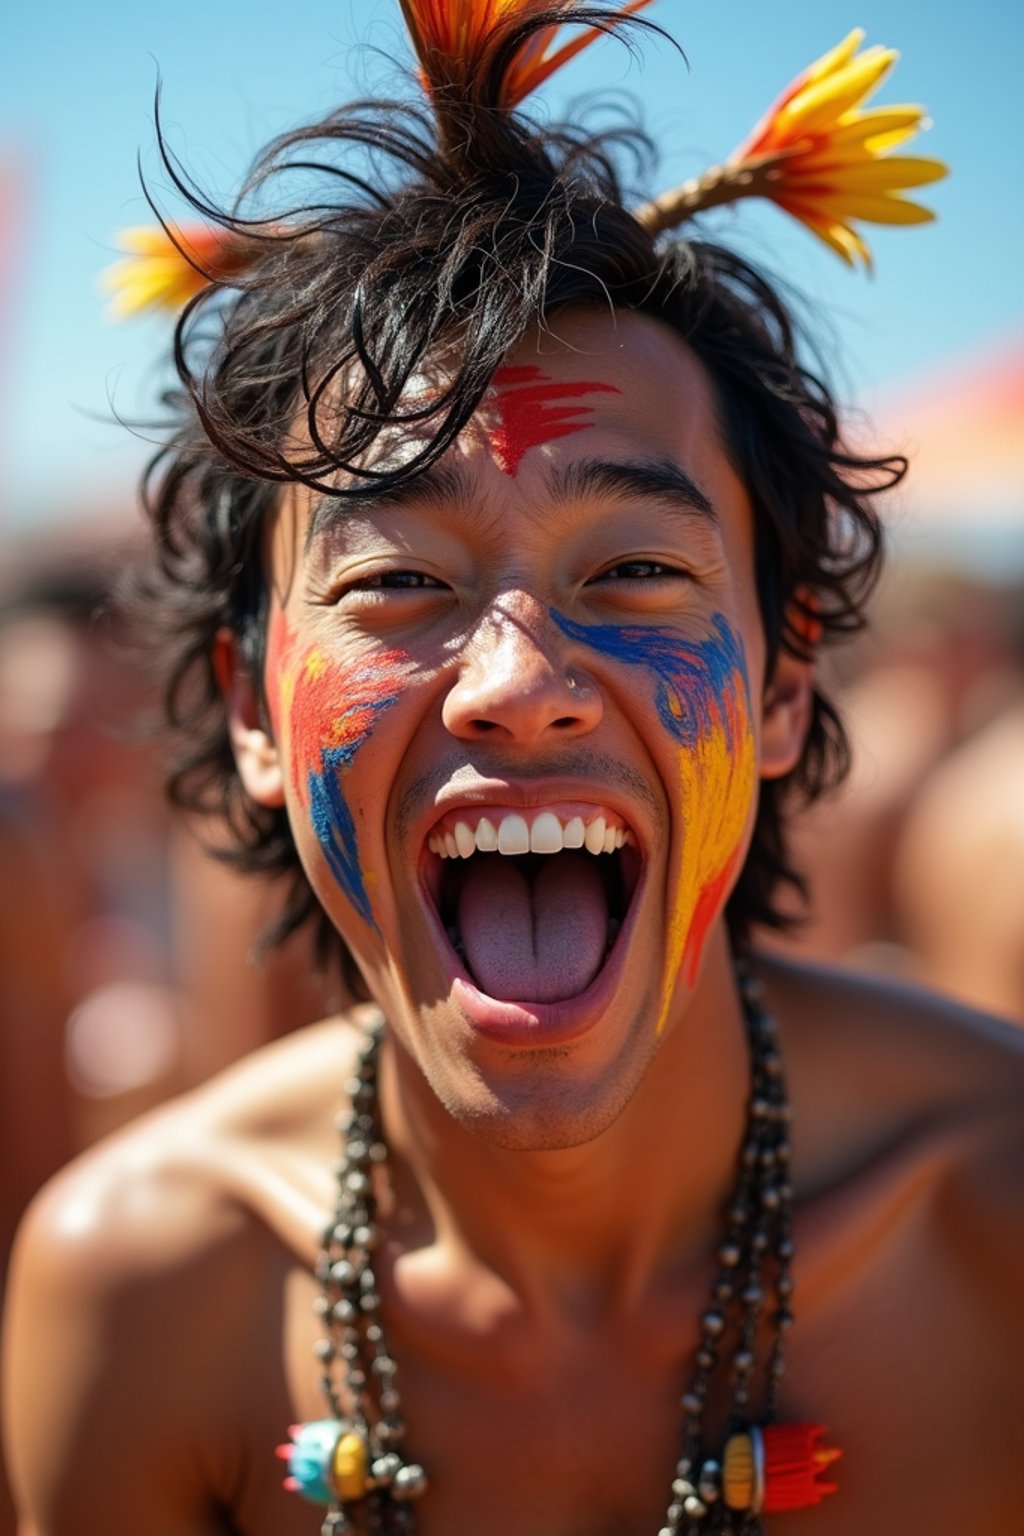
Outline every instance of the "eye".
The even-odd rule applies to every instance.
[[[365,577],[350,583],[346,586],[345,591],[375,591],[384,590],[413,591],[428,589],[443,589],[443,583],[424,572],[414,570],[398,569],[375,572]]]
[[[637,558],[622,561],[600,573],[596,579],[600,581],[621,582],[643,582],[661,579],[686,578],[689,573],[654,559]]]

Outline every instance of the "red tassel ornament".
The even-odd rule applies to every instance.
[[[752,1428],[732,1436],[726,1444],[722,1467],[722,1491],[725,1503],[734,1510],[748,1510],[752,1513],[777,1513],[815,1506],[826,1496],[837,1491],[836,1484],[822,1479],[828,1468],[842,1456],[841,1449],[820,1444],[827,1432],[824,1426],[808,1424],[778,1424],[760,1428]]]

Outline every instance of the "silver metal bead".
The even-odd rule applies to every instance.
[[[704,1332],[711,1337],[716,1338],[724,1331],[725,1320],[721,1312],[712,1309],[706,1312],[701,1319],[701,1325]]]
[[[700,1519],[707,1514],[707,1506],[697,1495],[693,1495],[684,1500],[683,1508],[686,1515],[691,1519]]]
[[[377,1457],[371,1464],[370,1473],[377,1487],[389,1487],[402,1465],[400,1458],[393,1452],[389,1452],[384,1455]]]
[[[420,1465],[412,1463],[399,1467],[394,1476],[392,1486],[393,1496],[399,1500],[412,1500],[423,1494],[427,1487],[426,1474]]]

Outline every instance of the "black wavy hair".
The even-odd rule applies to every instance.
[[[310,920],[319,921],[321,948],[339,947],[348,983],[358,985],[352,964],[301,871],[286,814],[251,803],[239,782],[212,660],[214,637],[223,625],[236,634],[243,663],[261,688],[267,597],[260,538],[283,485],[299,482],[334,500],[342,517],[347,495],[409,484],[444,453],[471,417],[508,350],[557,312],[574,306],[637,311],[668,325],[697,354],[712,381],[728,452],[754,503],[757,586],[770,663],[781,650],[809,655],[809,627],[820,626],[823,640],[859,629],[881,559],[881,532],[872,499],[906,473],[902,457],[861,457],[843,445],[832,393],[804,363],[794,319],[771,283],[737,255],[699,239],[654,240],[628,210],[617,168],[624,150],[644,142],[633,130],[595,136],[574,125],[539,128],[499,106],[503,72],[518,43],[535,27],[567,19],[563,10],[508,25],[480,78],[431,109],[399,101],[358,103],[275,141],[260,158],[237,204],[227,212],[203,199],[164,147],[166,167],[194,208],[251,249],[251,263],[228,284],[215,281],[182,313],[173,344],[179,386],[166,398],[175,425],[144,481],[144,502],[155,531],[154,558],[142,586],[144,628],[164,671],[166,720],[177,745],[168,787],[176,805],[227,823],[233,846],[217,851],[240,868],[286,877],[292,883],[274,939]],[[803,758],[786,778],[763,783],[751,848],[726,912],[733,940],[743,942],[754,924],[787,925],[780,891],[807,892],[787,853],[786,816],[792,798],[814,799],[841,778],[848,765],[848,743],[833,704],[818,690]],[[398,468],[368,470],[365,458],[382,427],[414,422],[423,447]],[[402,400],[409,379],[443,354],[446,386],[428,402]],[[314,193],[267,215],[267,199],[298,175]],[[572,17],[607,27],[610,13],[580,8]]]

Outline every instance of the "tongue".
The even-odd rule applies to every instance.
[[[603,879],[594,856],[564,852],[542,858],[532,883],[518,863],[499,855],[476,856],[469,861],[458,902],[458,921],[468,966],[481,989],[497,1000],[547,1003],[572,997],[586,989],[601,967],[607,943],[609,913]]]

